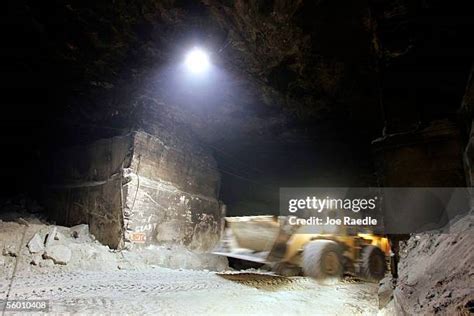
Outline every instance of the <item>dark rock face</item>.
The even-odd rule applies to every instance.
[[[464,187],[466,183],[462,161],[464,146],[459,128],[450,121],[436,121],[424,129],[409,133],[389,135],[374,141],[374,150],[377,162],[380,185],[388,187]]]
[[[211,0],[207,2],[212,12],[224,29],[229,30],[228,35],[230,62],[236,66],[247,71],[255,77],[259,78],[264,85],[265,100],[270,103],[279,102],[296,112],[298,116],[305,118],[320,118],[348,111],[342,104],[364,100],[365,110],[370,111],[377,110],[376,91],[371,88],[371,82],[374,78],[374,62],[372,50],[369,4],[363,1],[355,3],[351,1],[340,0],[334,1],[237,1],[233,5]],[[277,91],[284,94],[283,100],[272,100]],[[354,110],[351,114],[360,119],[358,112]]]
[[[394,294],[395,303],[399,313],[414,314],[434,314],[438,313],[453,314],[469,314],[469,302],[472,298],[468,275],[473,268],[473,254],[472,216],[468,215],[453,223],[451,234],[433,233],[426,233],[413,236],[401,246],[400,274]]]
[[[144,234],[146,238],[145,244],[174,245],[181,245],[186,246],[194,250],[205,251],[211,250],[220,238],[222,214],[218,200],[220,181],[220,176],[217,170],[215,161],[208,151],[182,136],[168,135],[162,132],[158,138],[140,132],[134,135],[134,154],[127,175],[131,181],[124,186],[125,240],[133,242],[132,234]]]
[[[133,142],[131,136],[119,136],[107,139],[103,139],[88,145],[82,145],[62,150],[50,156],[50,165],[44,168],[49,171],[49,177],[45,179],[48,183],[43,194],[43,201],[47,206],[46,211],[48,216],[59,224],[70,226],[87,223],[90,227],[90,231],[99,241],[113,248],[120,248],[123,243],[124,228],[122,210],[122,169],[129,164],[132,156]]]
[[[466,43],[464,39],[472,26],[472,16],[464,3],[457,6],[446,5],[436,1],[385,1],[372,1],[372,15],[374,23],[374,42],[380,65],[381,102],[383,102],[385,126],[387,133],[403,132],[417,127],[433,120],[449,117],[453,119],[461,101],[474,54],[473,46]]]
[[[120,248],[129,243],[141,245],[154,245],[186,246],[194,250],[210,250],[218,240],[220,235],[222,214],[218,200],[220,180],[215,161],[209,152],[181,134],[171,134],[162,129],[159,137],[142,132],[100,140],[89,145],[73,148],[57,155],[57,161],[63,160],[65,168],[56,171],[63,183],[51,185],[45,194],[48,214],[59,223],[69,226],[85,223],[89,224],[91,233],[101,242],[115,248]]]
[[[464,160],[466,175],[467,184],[470,186],[474,186],[474,122],[473,118],[474,106],[474,81],[473,77],[474,73],[474,68],[472,68],[469,80],[463,100],[461,111],[464,115],[466,119],[465,121],[467,126],[467,129],[470,130],[466,148],[464,154]],[[472,206],[474,207],[474,196]]]

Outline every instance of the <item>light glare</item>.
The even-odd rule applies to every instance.
[[[208,55],[202,50],[197,48],[194,48],[193,50],[189,52],[186,56],[185,62],[187,69],[191,72],[196,74],[201,73],[202,73],[208,69],[210,64],[209,61]]]

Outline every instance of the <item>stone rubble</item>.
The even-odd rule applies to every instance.
[[[54,245],[46,248],[45,253],[44,251],[43,258],[46,259],[52,259],[55,264],[59,264],[66,265],[70,260],[72,255],[71,250],[67,247],[63,245]]]
[[[29,263],[36,266],[40,265],[40,264],[42,260],[42,256],[37,254],[33,256],[31,262]]]
[[[52,244],[55,238],[57,231],[57,227],[55,226],[54,225],[48,233],[46,237],[45,247],[47,248],[48,247]]]
[[[36,253],[43,252],[45,248],[44,245],[44,238],[43,240],[37,232],[30,241],[29,241],[27,246],[30,252],[30,253],[34,254]]]
[[[89,235],[89,226],[86,224],[81,224],[71,227],[69,230],[71,231],[71,235],[73,238],[88,237]]]
[[[28,218],[29,226],[22,225],[13,220],[0,222],[0,248],[1,252],[0,259],[0,275],[11,275],[14,265],[18,263],[17,275],[27,275],[48,272],[82,271],[142,270],[154,266],[202,270],[207,269],[211,271],[222,271],[228,268],[227,258],[217,256],[207,253],[199,253],[191,251],[184,247],[167,247],[163,246],[143,247],[119,251],[113,250],[97,241],[89,231],[89,226],[85,224],[78,225],[69,228],[38,221],[34,218]],[[19,242],[25,234],[23,244],[19,246]]]

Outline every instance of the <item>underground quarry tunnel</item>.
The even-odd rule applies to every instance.
[[[428,0],[165,0],[44,1],[8,0],[2,22],[2,111],[0,129],[2,146],[0,213],[0,306],[3,315],[30,313],[165,315],[295,315],[468,315],[474,312],[473,280],[474,136],[474,52],[472,38],[474,19],[466,4]]]

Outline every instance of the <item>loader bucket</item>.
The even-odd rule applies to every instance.
[[[222,241],[213,253],[216,254],[250,261],[264,263],[277,262],[281,260],[285,254],[286,244],[290,236],[283,231],[277,217],[271,216],[247,216],[243,217],[226,217],[226,228]]]

